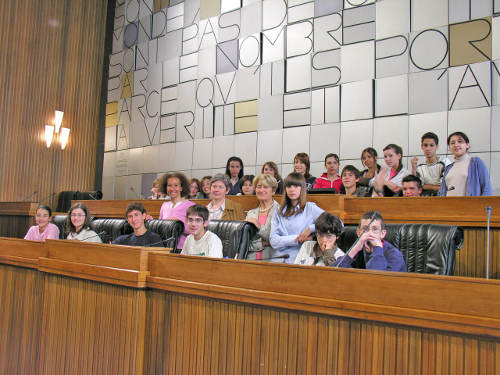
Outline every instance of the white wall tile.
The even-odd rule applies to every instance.
[[[141,178],[142,178],[141,174],[134,174],[136,175],[131,175],[127,176],[127,180],[126,199],[136,200],[140,200],[141,198]],[[132,187],[133,191],[131,189]]]
[[[310,127],[306,126],[291,128],[283,130],[283,144],[282,163],[293,163],[293,159],[296,154],[300,152],[304,152],[309,154]]]
[[[127,189],[128,191],[127,184],[127,176],[121,176],[115,178],[114,190],[113,199],[127,199]]]
[[[393,77],[389,77],[378,79],[375,82],[376,93],[375,102],[375,116],[386,116],[402,114],[406,114],[408,111],[408,74]]]
[[[116,136],[117,126],[113,126],[111,127],[107,127],[105,130],[105,151],[112,151],[116,150]]]
[[[433,132],[439,137],[439,153],[446,154],[447,148],[446,142],[448,133],[447,130],[448,112],[438,112],[436,113],[428,113],[409,116],[409,130],[408,134],[409,144],[409,148],[408,155],[413,156],[422,156],[423,153],[421,149],[421,136],[427,132]]]
[[[300,90],[307,89],[311,87],[311,57],[308,53],[306,55],[290,58],[286,60],[286,91],[289,92]]]
[[[311,162],[310,170],[310,174],[315,177],[319,177],[326,171],[325,167],[324,162]]]
[[[263,131],[258,133],[257,152],[257,165],[262,165],[269,161],[273,161],[277,164],[281,162],[282,154],[282,142],[283,130],[279,130]]]
[[[167,143],[159,145],[159,155],[158,168],[158,172],[163,174],[168,171],[173,171],[174,169],[175,147],[175,143]]]
[[[109,200],[110,199],[114,199],[114,186],[115,178],[113,177],[103,177],[102,186],[103,199]]]
[[[500,137],[500,106],[495,106],[491,107],[492,114],[491,127],[491,151],[500,151],[500,141],[499,143]]]
[[[338,155],[340,152],[340,123],[336,123],[334,124],[328,124],[312,126],[311,125],[310,147],[310,160],[316,162],[324,161],[325,156],[330,153],[334,153]]]
[[[490,177],[492,185],[493,193],[494,196],[499,196],[500,194],[500,152],[495,152],[491,153],[491,160]]]
[[[470,142],[470,152],[485,152],[490,151],[490,127],[491,109],[487,107],[485,108],[466,109],[464,110],[450,111],[448,115],[448,135],[457,131],[461,131],[468,135]]]
[[[339,157],[343,159],[353,159],[360,158],[362,150],[373,145],[373,119],[368,120],[358,121],[352,121],[341,123],[341,132],[342,140],[340,146],[340,153]]]
[[[373,118],[373,80],[367,80],[365,81],[360,81],[341,85],[341,121],[346,121]]]
[[[193,166],[196,166],[197,169],[207,169],[207,170],[211,169],[212,165],[213,143],[213,139],[209,138],[207,139],[197,139],[194,141],[193,162]]]
[[[142,173],[142,166],[144,149],[142,148],[135,148],[129,150],[129,163],[128,174],[138,174]]]
[[[367,42],[358,43],[350,45],[346,45],[342,47],[341,56],[341,65],[342,75],[341,82],[343,83],[373,79],[375,76],[375,62],[374,41],[369,41]]]
[[[454,67],[449,69],[449,109],[453,110],[467,108],[483,107],[491,105],[491,67],[490,62],[483,62],[464,66]]]
[[[387,0],[376,3],[376,38],[381,39],[403,34],[409,33],[410,25],[410,0]]]
[[[104,152],[103,165],[103,177],[113,177],[115,176],[116,164],[116,153],[114,152],[106,152],[105,154]]]
[[[442,27],[423,31],[411,32],[409,42],[410,72],[416,72],[424,70],[439,69],[443,69],[448,67],[448,51],[449,47],[448,38],[448,27]]]
[[[213,140],[213,146],[212,163],[213,169],[220,168],[225,168],[228,159],[232,156],[234,156],[235,149],[234,148],[234,135],[230,135],[232,136],[216,137]]]
[[[258,99],[258,127],[259,131],[283,129],[283,95],[276,95],[274,96],[262,97]]]
[[[412,17],[412,31],[418,31],[447,25],[448,21],[448,0],[419,0],[411,2],[412,7],[411,11]]]
[[[175,153],[174,170],[187,170],[192,168],[192,163],[193,149],[194,141],[187,141],[185,142],[176,142],[175,147]]]
[[[158,171],[159,158],[160,150],[160,145],[155,145],[153,146],[145,147],[144,150],[143,160],[142,167],[142,173],[153,173]]]
[[[257,132],[249,132],[251,133],[239,134],[234,135],[234,149],[235,155],[241,158],[244,164],[244,165],[255,166],[256,162],[257,140]]]
[[[382,153],[383,148],[389,144],[395,144],[399,146],[403,149],[403,155],[407,155],[408,151],[408,116],[395,116],[393,117],[376,118],[374,121],[373,142],[373,148]],[[359,155],[361,155],[360,151]]]

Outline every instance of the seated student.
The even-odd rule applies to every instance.
[[[164,247],[164,243],[159,235],[148,230],[145,225],[145,222],[147,215],[146,211],[142,203],[136,202],[132,202],[127,205],[125,212],[125,216],[128,222],[133,229],[134,233],[126,235],[123,235],[115,239],[112,243],[117,245],[138,246],[144,246],[153,245],[156,247]]]
[[[359,186],[360,175],[360,171],[355,167],[351,165],[348,165],[343,168],[341,175],[342,177],[342,184],[339,193],[349,196],[366,197],[370,197],[372,194],[372,189],[366,186]]]
[[[169,199],[169,198],[165,193],[161,192],[160,179],[157,179],[153,182],[151,191],[152,195],[147,199]]]
[[[233,156],[228,159],[226,167],[226,175],[230,177],[230,189],[227,195],[236,195],[240,192],[240,188],[239,183],[244,174],[244,170],[243,161],[239,157]]]
[[[362,165],[367,168],[360,172],[361,174],[359,185],[365,186],[374,186],[374,182],[370,185],[370,181],[372,181],[375,176],[375,174],[380,172],[381,166],[377,163],[378,159],[378,155],[376,150],[372,147],[368,147],[363,150],[361,155],[361,159]]]
[[[188,199],[195,199],[197,194],[201,191],[201,182],[196,178],[191,178],[189,181],[190,190],[189,191]]]
[[[305,177],[306,189],[308,190],[312,189],[316,181],[316,177],[313,176],[309,173],[310,169],[310,161],[309,157],[307,153],[297,153],[294,158],[294,172],[300,174]],[[283,194],[285,193],[283,189]]]
[[[236,194],[238,195],[255,195],[255,190],[253,184],[253,183],[255,176],[253,175],[244,175],[240,180],[239,184],[240,186],[240,193]]]
[[[283,192],[283,180],[279,173],[276,163],[275,163],[271,161],[267,161],[262,167],[261,174],[268,174],[272,176],[276,179],[278,183],[278,187],[276,191],[276,194],[282,194]]]
[[[374,179],[370,181],[370,187],[374,181],[375,189],[373,195],[381,197],[400,196],[402,188],[402,179],[406,176],[410,174],[410,171],[403,167],[402,162],[403,151],[400,146],[393,144],[389,144],[384,149],[384,158],[388,168],[383,168],[378,174],[377,172]]]
[[[40,241],[44,241],[47,239],[59,239],[59,230],[57,226],[50,222],[52,218],[52,212],[51,208],[45,205],[41,205],[36,209],[35,220],[38,225],[30,227],[30,228],[24,238],[26,240]]]
[[[421,148],[425,154],[426,160],[424,163],[418,164],[418,158],[414,157],[411,161],[412,167],[412,174],[418,177],[422,180],[423,190],[430,191],[435,193],[439,190],[444,172],[445,167],[451,163],[449,159],[443,156],[439,157],[435,154],[439,148],[439,138],[435,133],[427,132],[421,137]]]
[[[327,171],[320,177],[316,179],[313,187],[314,189],[323,188],[332,188],[339,192],[342,181],[341,177],[338,175],[339,165],[339,157],[335,154],[331,153],[326,155],[325,160],[325,167]]]
[[[208,210],[204,205],[196,204],[187,208],[187,225],[190,233],[185,242],[181,254],[186,255],[191,255],[206,256],[214,258],[223,258],[223,247],[221,241],[217,235],[205,229],[209,223],[208,215],[209,216]]]
[[[328,266],[336,261],[335,254],[342,256],[344,254],[339,248],[338,250],[336,242],[342,231],[343,223],[338,217],[324,211],[315,221],[315,230],[317,238],[317,241],[307,241],[303,243],[297,256],[294,263],[304,265]]]
[[[102,243],[100,236],[96,232],[92,230],[92,219],[89,210],[85,204],[81,203],[77,203],[73,206],[72,206],[68,214],[66,227],[68,232],[67,239],[70,240],[76,240],[88,242],[98,243]]]
[[[422,182],[420,178],[416,176],[412,175],[407,175],[409,176],[404,177],[402,181],[403,181],[402,186],[403,196],[406,197],[420,197],[422,192]]]
[[[406,272],[406,268],[403,255],[400,251],[388,242],[383,240],[386,235],[383,217],[378,213],[372,224],[368,226],[376,213],[372,211],[364,214],[361,218],[357,232],[359,239],[357,243],[351,250],[348,255],[345,255],[336,260],[332,266],[337,267],[352,268],[355,256],[359,253],[364,257],[365,268],[369,270],[391,271],[400,272]]]
[[[216,174],[210,182],[211,189],[211,193],[213,197],[212,201],[208,205],[207,207],[209,211],[209,220],[245,220],[245,214],[243,209],[240,204],[227,199],[226,196],[229,192],[230,188],[230,178],[226,175],[220,174]]]
[[[210,190],[210,182],[212,178],[212,176],[204,176],[201,181],[201,191],[199,191],[196,195],[195,199],[212,199],[211,193]]]

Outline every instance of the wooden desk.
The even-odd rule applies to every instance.
[[[32,216],[39,204],[35,202],[0,202],[0,237],[4,237],[23,238],[26,234],[30,226],[35,224]]]
[[[183,256],[155,250],[59,241],[36,243],[12,239],[0,239],[0,373],[5,374],[224,374],[312,374],[317,373],[354,374],[497,374],[500,361],[500,281],[465,278],[350,270]],[[24,267],[11,265],[12,253],[29,260]],[[130,283],[130,273],[145,275],[145,283]],[[25,249],[26,242],[34,248],[30,253]],[[66,267],[54,267],[59,262],[64,262]],[[38,267],[31,266],[38,255]]]

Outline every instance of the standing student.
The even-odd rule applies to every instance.
[[[400,195],[402,188],[402,179],[411,173],[404,166],[403,168],[402,161],[403,152],[400,146],[393,144],[389,144],[384,149],[384,158],[387,168],[383,168],[380,173],[376,173],[374,180],[375,186],[375,190],[372,196],[377,196],[381,197],[386,196],[396,196]]]
[[[380,172],[381,166],[377,163],[378,159],[378,155],[376,149],[369,147],[363,150],[361,156],[361,161],[363,165],[367,168],[360,172],[361,174],[359,185],[366,186],[374,186],[374,182],[373,177],[374,179],[376,173]],[[369,182],[373,180],[372,184]]]
[[[40,241],[44,241],[47,239],[59,239],[59,230],[57,226],[50,222],[52,218],[52,211],[50,207],[45,205],[41,205],[36,209],[35,220],[37,225],[30,228],[24,238],[26,240]]]
[[[67,240],[77,240],[81,241],[98,243],[102,243],[100,236],[96,232],[92,230],[92,222],[91,218],[90,213],[86,205],[82,203],[77,203],[73,206],[72,206],[68,214],[66,227],[68,235],[67,236]]]
[[[310,169],[310,160],[308,154],[304,153],[297,153],[294,158],[294,172],[302,175],[305,179],[306,186],[306,190],[312,189],[316,181],[316,177],[313,176],[309,173]]]
[[[276,163],[275,163],[271,161],[267,161],[263,166],[261,172],[261,174],[268,174],[272,176],[276,179],[278,183],[278,187],[276,191],[276,194],[282,194],[283,190],[283,180],[279,173]]]
[[[228,175],[216,174],[212,179],[210,183],[211,188],[212,200],[207,207],[209,211],[209,220],[245,220],[245,214],[243,209],[240,204],[227,199],[226,196],[230,189],[230,181]]]
[[[341,177],[338,175],[339,165],[339,157],[335,154],[331,153],[325,156],[325,165],[326,171],[321,177],[317,178],[313,188],[331,188],[335,189],[338,194],[342,181]]]
[[[289,254],[289,258],[284,262],[293,264],[303,242],[309,239],[311,235],[315,230],[314,223],[318,217],[324,210],[318,207],[315,203],[307,201],[307,192],[305,179],[303,175],[298,173],[292,172],[284,179],[284,194],[280,206],[274,213],[271,224],[270,244],[274,250],[272,254],[273,257]]]
[[[180,238],[177,247],[181,250],[188,234],[189,234],[186,223],[186,212],[188,208],[195,204],[187,199],[190,187],[187,177],[182,172],[174,172],[176,173],[167,174],[162,177],[161,191],[167,194],[171,198],[170,201],[163,203],[160,210],[159,219],[168,220],[181,220],[184,224],[184,233]]]
[[[222,243],[218,236],[206,229],[209,223],[208,215],[209,216],[208,210],[205,206],[198,204],[188,207],[187,214],[187,224],[190,234],[187,238],[181,254],[188,255],[205,256],[215,258],[223,258],[223,248]]]
[[[462,132],[456,132],[449,135],[447,142],[450,150],[454,156],[454,162],[446,167],[444,173],[440,189],[438,193],[439,196],[491,196],[492,192],[491,183],[487,167],[483,161],[478,157],[472,157],[467,153],[470,147],[467,135]]]
[[[239,183],[244,174],[243,167],[243,161],[238,157],[234,156],[229,158],[227,162],[226,169],[226,175],[228,175],[230,179],[230,189],[227,195],[236,195],[241,192]]]
[[[154,245],[154,247],[164,247],[164,243],[159,235],[148,230],[145,225],[145,222],[147,215],[145,208],[142,203],[137,202],[133,202],[128,204],[125,211],[125,216],[127,221],[133,230],[133,234],[123,235],[117,238],[112,242],[113,244],[131,246],[145,246]]]
[[[371,188],[364,186],[360,186],[358,183],[360,179],[360,171],[352,165],[348,165],[343,168],[341,175],[342,183],[339,193],[347,196],[368,197],[372,196]]]
[[[421,147],[426,158],[425,163],[418,164],[418,158],[414,157],[411,161],[412,167],[412,174],[420,178],[423,185],[423,190],[434,192],[434,194],[439,191],[445,167],[451,163],[449,159],[443,156],[439,157],[436,154],[439,148],[439,138],[435,133],[427,132],[421,137]]]
[[[268,258],[271,257],[272,251],[269,240],[271,228],[271,222],[275,211],[279,208],[279,204],[274,199],[278,184],[275,178],[269,174],[261,174],[254,179],[254,185],[257,197],[259,201],[259,207],[248,211],[245,221],[250,222],[256,226],[258,231],[255,237],[251,240],[249,252],[247,258],[248,260]]]

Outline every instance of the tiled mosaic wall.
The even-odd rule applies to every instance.
[[[306,152],[311,156],[313,174],[318,176],[324,171],[323,158],[329,152],[340,154],[341,165],[352,164],[361,167],[360,154],[363,148],[373,146],[381,155],[384,145],[395,143],[403,147],[405,166],[414,155],[423,160],[419,137],[426,131],[434,131],[441,139],[440,154],[447,154],[446,138],[449,133],[459,130],[466,132],[471,140],[471,153],[482,158],[490,169],[495,195],[500,195],[500,18],[500,0],[184,0],[118,0],[116,6],[113,49],[110,59],[103,185],[105,198],[135,198],[130,188],[147,196],[152,180],[167,171],[182,171],[192,178],[223,171],[228,157],[235,155],[243,158],[246,174],[256,174],[267,160],[276,161],[283,176],[293,170],[293,156],[298,152]]]

